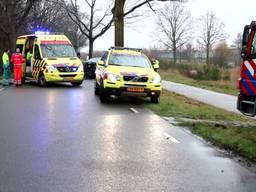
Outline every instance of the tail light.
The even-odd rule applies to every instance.
[[[239,88],[239,91],[242,87],[242,79],[240,77],[237,81],[237,86],[236,86],[238,90]]]

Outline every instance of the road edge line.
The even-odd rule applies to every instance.
[[[138,114],[139,112],[134,108],[129,108],[133,113]]]
[[[181,142],[179,141],[178,140],[167,133],[164,133],[165,138],[169,140],[174,143],[178,144]]]

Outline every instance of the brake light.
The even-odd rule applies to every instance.
[[[240,77],[237,81],[237,86],[236,86],[238,90],[239,88],[239,91],[242,87],[242,79]]]

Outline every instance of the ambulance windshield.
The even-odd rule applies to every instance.
[[[109,65],[125,66],[130,67],[136,67],[147,68],[151,68],[151,65],[148,59],[143,55],[139,55],[123,54],[117,54],[115,53],[111,55],[109,61]]]
[[[69,44],[41,44],[42,52],[44,58],[61,57],[77,57],[76,53],[73,47]]]

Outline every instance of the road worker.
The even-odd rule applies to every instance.
[[[9,49],[5,49],[3,55],[2,54],[3,68],[3,86],[8,86],[9,84],[10,72],[10,68],[9,55],[9,51],[10,53]]]
[[[155,70],[156,72],[159,68],[159,61],[157,59],[153,58],[152,61],[153,67]]]
[[[11,59],[12,64],[13,62],[14,68],[14,83],[17,87],[17,85],[22,85],[22,66],[25,61],[25,60],[22,56],[20,52],[20,49],[18,48],[16,48],[16,52],[12,54]]]

